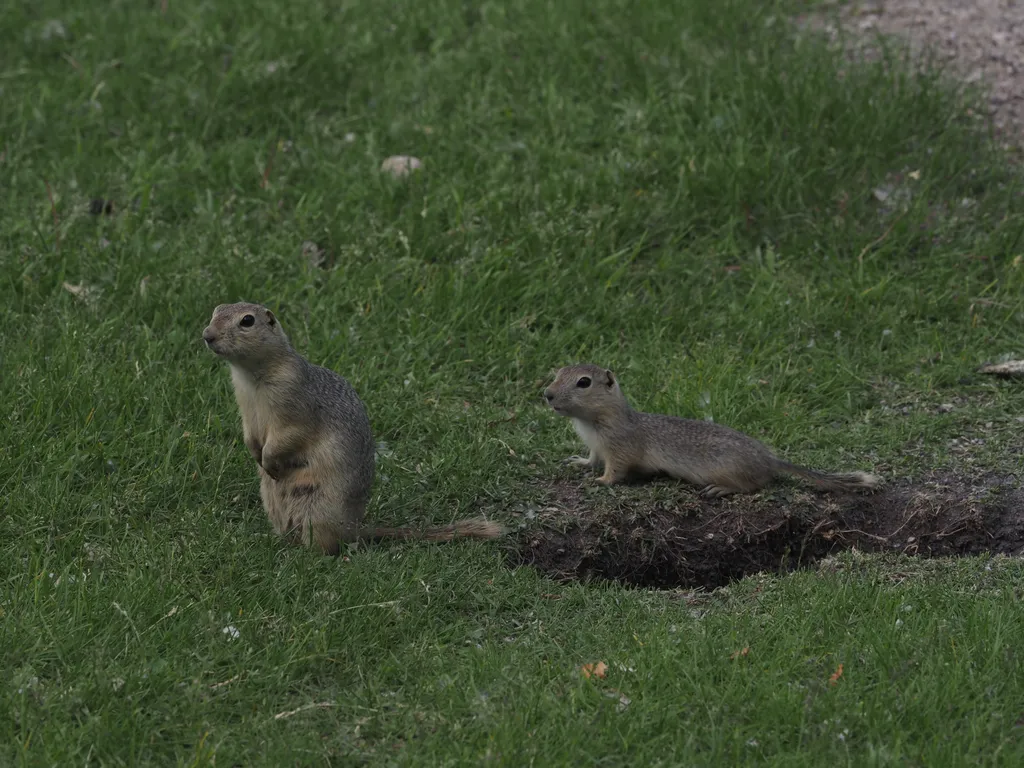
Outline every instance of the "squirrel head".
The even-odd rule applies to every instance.
[[[220,304],[214,310],[210,324],[203,330],[203,340],[211,351],[229,362],[254,372],[273,360],[279,353],[287,351],[290,347],[288,340],[280,324],[272,311],[262,305],[250,303]]]
[[[611,370],[592,364],[582,364],[559,368],[555,379],[544,391],[544,397],[555,412],[561,415],[589,421],[608,411],[621,410],[626,401],[620,389],[616,376]]]

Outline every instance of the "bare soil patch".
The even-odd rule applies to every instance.
[[[903,41],[917,54],[926,53],[966,82],[980,84],[987,88],[989,116],[1004,146],[1019,149],[1024,142],[1024,4],[1010,0],[852,0],[829,0],[795,19],[799,27],[823,31],[837,44],[846,45],[853,55],[870,60],[881,57],[880,36]]]
[[[511,565],[531,565],[558,579],[611,580],[647,588],[716,588],[756,572],[782,572],[808,566],[838,551],[853,548],[868,552],[892,551],[925,557],[987,554],[1024,555],[1024,490],[1013,475],[993,474],[972,478],[945,472],[917,482],[898,482],[869,495],[822,494],[783,484],[756,495],[704,501],[686,486],[653,489],[668,492],[672,498],[651,498],[662,494],[631,486],[596,494],[590,480],[560,479],[549,489],[549,497],[534,515],[531,526],[520,534],[515,551],[509,553]]]

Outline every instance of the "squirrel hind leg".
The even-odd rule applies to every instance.
[[[707,499],[719,498],[736,493],[737,489],[720,485],[712,484],[704,487],[699,491],[699,495]]]
[[[286,535],[292,527],[288,501],[282,487],[268,475],[261,471],[260,495],[269,520],[276,534],[280,536]]]
[[[312,483],[297,484],[290,489],[288,501],[290,517],[295,521],[301,521],[303,544],[326,555],[335,556],[339,554],[342,544],[356,541],[359,536],[359,523],[365,510],[365,503],[361,505],[338,499],[330,491],[330,487],[325,488]]]
[[[337,531],[331,526],[322,524],[320,525],[310,525],[311,530],[310,545],[312,549],[320,551],[324,556],[336,556],[340,553],[341,537]]]
[[[773,477],[771,473],[743,471],[744,472],[717,472],[705,479],[706,484],[702,488],[699,494],[707,498],[716,498],[733,494],[748,494],[757,492],[769,484]]]
[[[629,476],[628,469],[621,467],[616,467],[606,464],[604,473],[596,480],[597,483],[605,486],[609,486],[625,482]]]
[[[356,542],[360,537],[360,531],[354,526],[344,524],[335,519],[324,519],[318,520],[306,518],[309,532],[308,538],[304,537],[304,540],[310,548],[328,556],[336,556],[340,554],[343,545]]]

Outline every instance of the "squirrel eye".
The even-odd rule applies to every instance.
[[[251,314],[247,314],[243,316],[240,322],[241,327],[250,327],[254,325],[255,321],[255,317]]]
[[[588,388],[591,384],[591,378],[585,376],[578,379],[577,383],[577,387],[582,388]]]

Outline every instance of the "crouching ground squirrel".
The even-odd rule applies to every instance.
[[[463,520],[450,526],[425,529],[362,527],[375,471],[373,436],[365,407],[348,381],[333,371],[310,363],[293,349],[274,314],[264,306],[247,303],[218,305],[202,335],[207,347],[230,364],[234,390],[241,416],[245,443],[259,467],[261,499],[277,535],[299,533],[304,544],[318,548],[326,554],[338,554],[342,542],[388,538],[420,538],[433,541],[446,541],[458,536],[494,538],[503,533],[500,525],[481,519]]]
[[[566,462],[597,468],[603,465],[604,473],[597,482],[608,485],[623,481],[630,475],[666,474],[698,486],[705,497],[718,497],[734,493],[752,493],[767,486],[779,473],[799,475],[823,490],[872,490],[880,484],[880,478],[864,472],[829,474],[794,465],[776,456],[756,439],[723,425],[671,416],[638,412],[629,405],[613,372],[596,365],[585,364],[560,368],[552,384],[544,390],[544,396],[555,412],[571,418],[577,432],[590,450],[588,459],[573,455]]]

